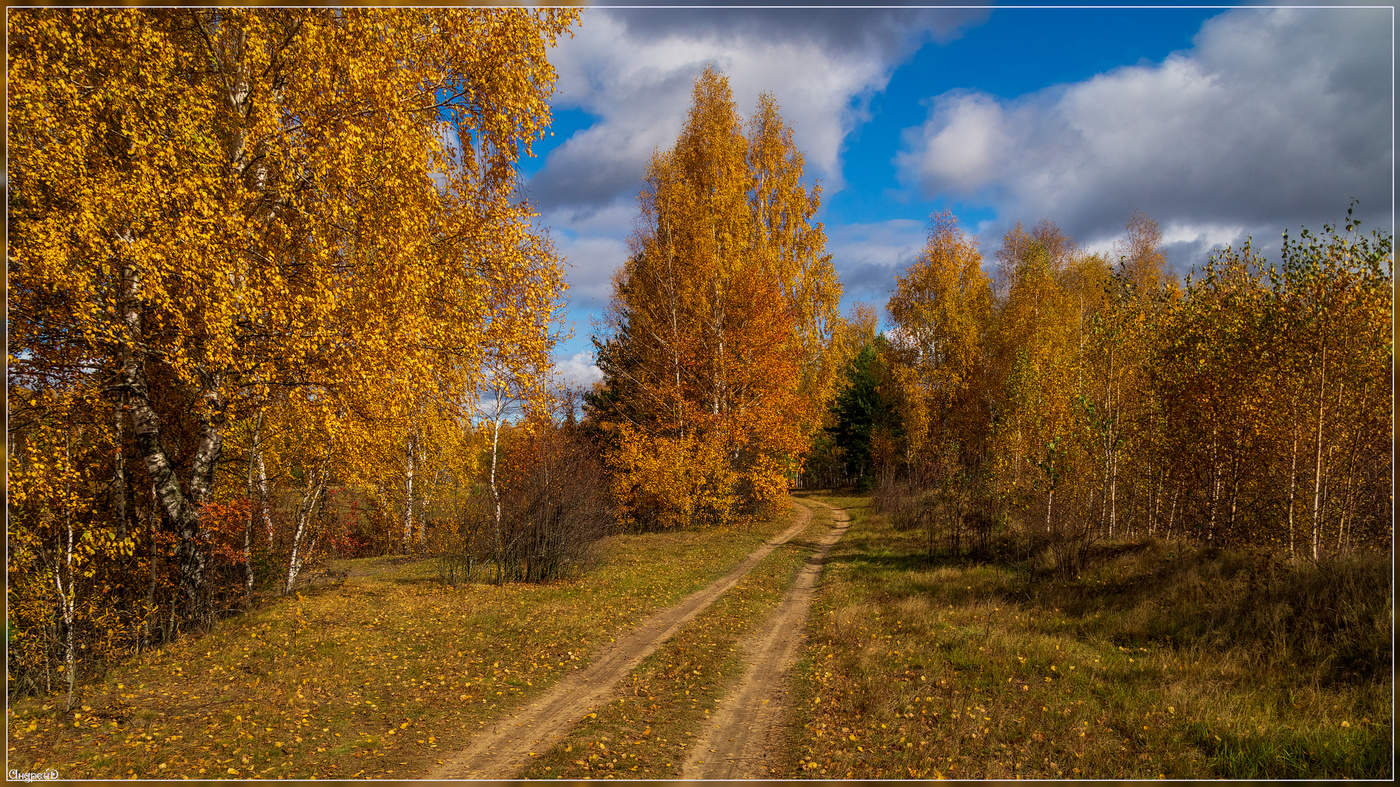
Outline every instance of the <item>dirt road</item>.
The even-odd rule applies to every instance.
[[[844,510],[832,508],[833,522],[831,529],[822,536],[815,551],[801,570],[778,608],[755,636],[746,641],[741,648],[748,665],[739,685],[729,693],[709,720],[707,728],[691,751],[682,769],[682,779],[732,779],[780,776],[772,771],[776,754],[780,748],[790,673],[803,638],[805,623],[827,553],[849,528],[850,519]]]
[[[653,651],[743,578],[770,552],[808,527],[812,509],[794,502],[794,525],[753,551],[729,573],[670,608],[653,615],[601,653],[591,665],[561,680],[552,690],[480,732],[465,749],[448,759],[429,774],[428,779],[479,778],[509,779],[521,773],[532,753],[542,753],[566,734],[575,723],[608,700],[617,684]]]

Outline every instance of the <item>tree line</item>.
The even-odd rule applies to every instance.
[[[1167,274],[1157,224],[1138,214],[1113,258],[1083,251],[1047,221],[1028,231],[1018,224],[1003,237],[990,277],[976,245],[947,213],[934,217],[924,251],[899,279],[887,306],[892,330],[878,337],[871,326],[832,411],[828,442],[814,453],[808,467],[876,488],[881,504],[899,520],[958,550],[1008,527],[1051,537],[1063,567],[1072,571],[1088,545],[1099,540],[1150,536],[1247,545],[1307,558],[1391,544],[1392,533],[1392,239],[1387,233],[1364,233],[1350,211],[1342,226],[1284,236],[1277,260],[1264,259],[1252,243],[1217,251],[1182,283]]]

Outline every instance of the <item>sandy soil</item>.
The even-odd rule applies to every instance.
[[[465,749],[446,759],[426,777],[432,779],[477,778],[511,778],[522,772],[532,753],[541,754],[564,736],[570,728],[609,699],[618,683],[652,652],[750,572],[771,551],[807,528],[812,511],[804,505],[793,503],[793,525],[752,552],[729,573],[670,608],[653,615],[605,650],[587,667],[561,680],[555,687],[527,705],[494,722],[475,737]]]
[[[735,779],[777,777],[790,685],[790,671],[796,660],[804,634],[806,621],[827,553],[849,528],[849,515],[843,510],[833,508],[832,528],[820,538],[813,553],[799,573],[780,605],[758,633],[740,647],[748,666],[739,683],[722,701],[684,764],[681,775],[683,779]]]

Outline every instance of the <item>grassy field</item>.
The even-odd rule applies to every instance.
[[[920,534],[896,532],[860,498],[831,499],[851,510],[855,523],[829,559],[798,676],[798,725],[791,743],[799,774],[810,777],[969,778],[1052,777],[1389,777],[1392,746],[1389,563],[1382,557],[1323,567],[1293,566],[1248,555],[1163,543],[1105,547],[1078,578],[1062,578],[1037,570],[1037,560],[994,562],[924,556]]]
[[[739,643],[764,622],[783,597],[813,548],[812,539],[830,526],[831,512],[816,505],[807,531],[770,553],[751,573],[643,662],[622,686],[623,695],[576,726],[564,740],[534,761],[521,778],[679,778],[683,763],[708,718],[731,685],[741,677],[743,665],[738,650]]]
[[[80,707],[64,714],[61,701],[30,698],[9,706],[8,766],[25,772],[56,768],[61,778],[184,777],[416,777],[465,743],[478,728],[575,669],[646,614],[665,607],[717,577],[790,520],[782,518],[728,530],[614,536],[599,543],[596,566],[578,578],[545,585],[472,585],[450,588],[437,581],[433,560],[403,563],[389,558],[352,562],[345,585],[278,601],[244,616],[221,621],[207,634],[185,638],[110,671],[103,681],[82,687]]]

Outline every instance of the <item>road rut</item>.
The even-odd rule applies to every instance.
[[[532,753],[544,753],[584,716],[599,707],[610,697],[618,683],[651,653],[749,573],[764,557],[807,527],[812,510],[794,502],[794,524],[756,549],[724,576],[688,596],[675,606],[652,615],[601,653],[591,665],[565,678],[542,696],[484,729],[462,750],[429,773],[428,779],[483,778],[511,778],[522,772]]]
[[[774,777],[775,755],[779,752],[791,669],[795,662],[804,634],[805,625],[826,556],[833,545],[844,535],[850,524],[850,517],[844,510],[828,506],[833,512],[833,527],[819,539],[816,549],[796,577],[780,605],[757,634],[749,638],[740,648],[749,666],[738,685],[725,697],[683,765],[681,779],[728,779]]]

